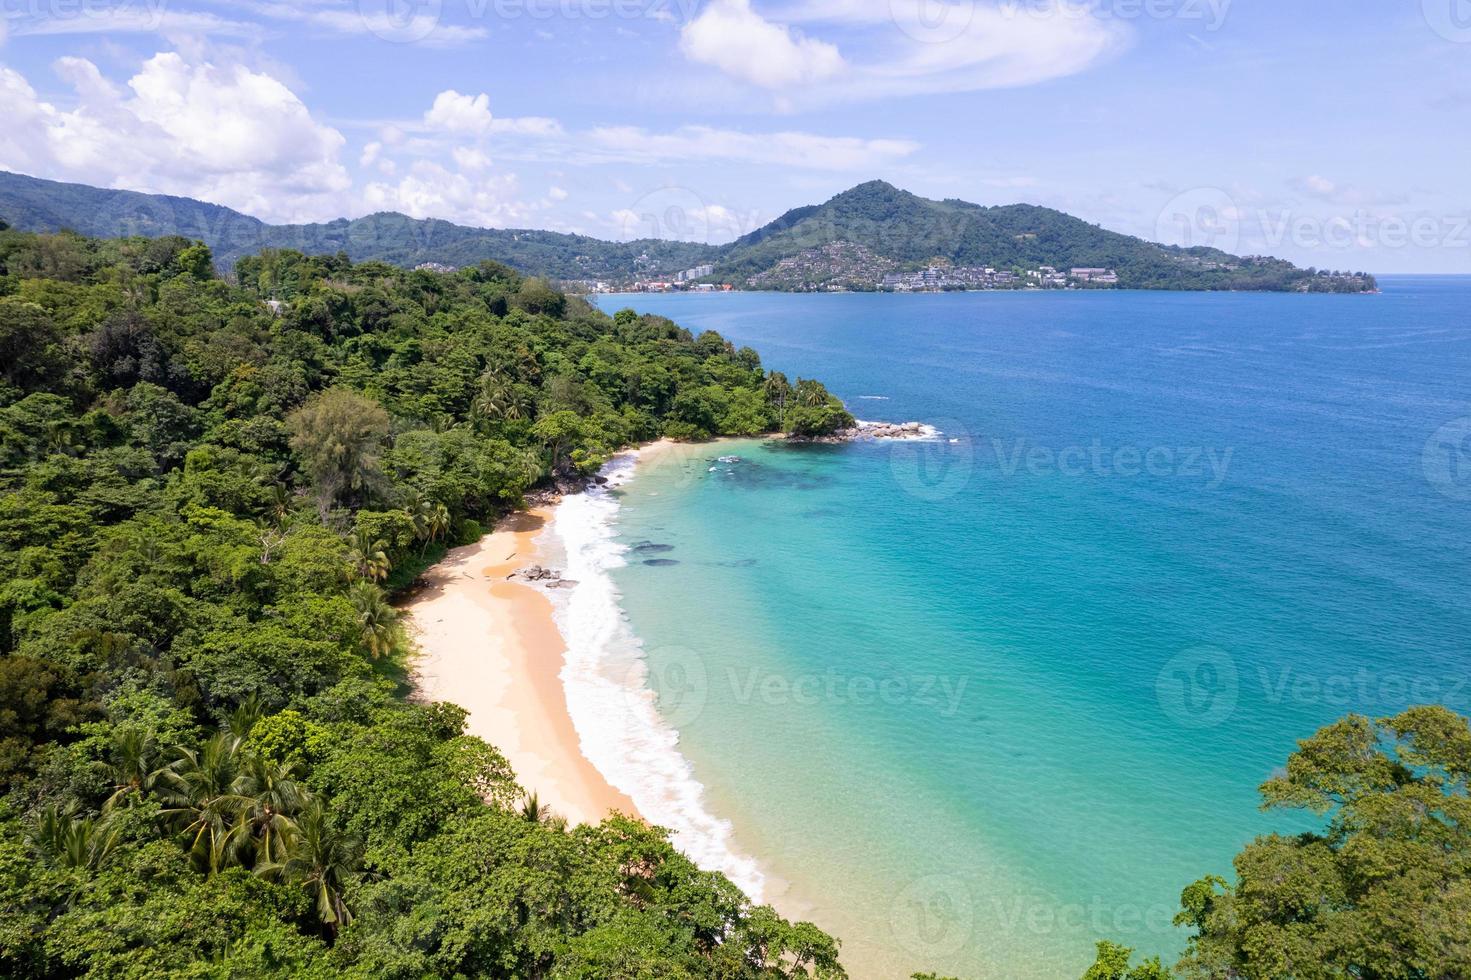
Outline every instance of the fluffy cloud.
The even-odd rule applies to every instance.
[[[0,114],[8,123],[0,133],[0,168],[124,188],[185,195],[225,204],[272,220],[295,220],[338,212],[351,180],[339,159],[345,140],[337,130],[316,121],[297,97],[277,79],[238,65],[191,64],[177,53],[162,53],[148,59],[122,90],[104,78],[92,62],[78,58],[62,58],[55,70],[75,90],[75,107],[67,111],[41,100],[24,77],[9,69],[0,69]]]
[[[764,88],[776,89],[826,80],[840,73],[844,67],[843,57],[834,45],[802,36],[788,28],[768,21],[751,9],[749,0],[714,0],[681,30],[680,46],[685,55],[692,60],[714,66],[727,73]]]
[[[489,97],[484,93],[474,96],[464,95],[452,90],[446,90],[437,95],[431,108],[425,112],[423,119],[425,125],[431,129],[452,133],[482,134],[490,130],[493,119],[489,106]]]
[[[738,79],[779,92],[779,107],[810,106],[840,101],[999,88],[1032,84],[1081,72],[1122,48],[1131,34],[1121,22],[1102,18],[1075,0],[1035,0],[993,3],[971,0],[805,0],[783,8],[784,25],[767,20],[750,7],[750,0],[718,0],[684,28],[680,47],[688,59],[713,66]],[[794,24],[815,31],[842,32],[847,58],[829,43],[798,33]]]
[[[408,174],[395,184],[371,183],[364,190],[364,203],[369,210],[379,211],[388,210],[398,211],[415,218],[437,217],[450,219],[462,224],[495,227],[526,224],[532,213],[531,207],[520,200],[519,183],[514,174],[481,174],[469,175],[452,171],[434,161],[420,160],[413,164]]]
[[[556,120],[544,117],[496,118],[489,109],[489,96],[483,92],[474,96],[463,94],[451,89],[438,94],[429,110],[425,112],[422,121],[423,127],[433,132],[458,136],[481,136],[492,133],[545,137],[561,135],[564,131]]]

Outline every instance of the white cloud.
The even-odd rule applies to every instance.
[[[273,220],[293,220],[338,212],[351,182],[339,159],[345,140],[335,129],[317,122],[296,96],[274,77],[242,67],[188,62],[177,53],[162,53],[148,59],[122,90],[105,79],[94,64],[81,58],[62,58],[55,69],[76,93],[75,106],[69,110],[41,101],[27,81],[14,70],[0,69],[0,117],[8,122],[0,133],[0,168],[123,188],[191,196],[224,204]]]
[[[526,117],[495,118],[491,121],[490,132],[529,136],[550,137],[563,135],[564,129],[557,120],[545,117],[530,116]]]
[[[497,227],[526,223],[532,212],[531,207],[520,200],[518,182],[514,174],[474,175],[454,172],[433,161],[418,161],[397,184],[371,183],[364,190],[364,203],[370,210],[395,210],[416,218],[446,218],[462,224]]]
[[[452,157],[459,168],[463,171],[482,171],[488,169],[491,164],[491,160],[485,153],[478,149],[469,147],[454,147],[451,153]]]
[[[1370,208],[1402,205],[1408,201],[1407,195],[1386,193],[1339,182],[1321,175],[1314,174],[1288,181],[1289,187],[1305,196],[1340,207]]]
[[[461,45],[487,37],[490,32],[480,27],[467,27],[443,23],[437,5],[424,5],[402,11],[411,15],[407,17],[394,17],[385,9],[372,9],[378,5],[366,2],[336,4],[325,3],[287,3],[268,0],[236,0],[237,5],[264,17],[291,22],[303,23],[333,33],[352,35],[370,34],[389,40],[402,40],[434,47],[448,47]]]
[[[767,20],[751,9],[749,0],[712,0],[698,16],[685,25],[681,32],[680,47],[690,60],[714,66],[727,73],[764,88],[777,89],[827,80],[843,71],[845,62],[836,45],[805,37],[789,28]]]
[[[551,186],[548,192],[548,196],[555,201],[565,201],[569,196],[568,192],[564,189],[558,186]]]
[[[454,133],[483,134],[490,129],[493,117],[489,107],[489,97],[484,92],[476,96],[464,95],[452,89],[441,92],[437,95],[431,108],[424,113],[423,123],[431,129]]]
[[[779,92],[777,107],[787,108],[884,97],[1002,88],[1032,84],[1081,72],[1121,49],[1131,35],[1125,24],[1098,16],[1088,5],[1071,0],[1030,0],[993,3],[971,0],[804,0],[782,9],[786,24],[773,23],[756,13],[746,0],[718,0],[685,28],[680,47],[689,59],[714,66],[731,76]],[[841,31],[847,56],[840,56],[832,44],[795,32],[797,23],[812,31]]]
[[[671,132],[656,133],[637,127],[603,127],[592,130],[586,136],[594,146],[619,153],[623,158],[636,161],[665,160],[719,159],[826,170],[867,170],[903,159],[920,149],[919,144],[908,140],[837,137],[793,131],[769,133],[751,133],[700,126],[687,126]]]
[[[108,7],[100,4],[79,4],[74,8],[59,4],[56,14],[15,15],[13,32],[16,37],[94,34],[153,33],[176,35],[185,34],[260,39],[265,33],[259,25],[223,18],[207,12],[170,10],[161,1]],[[4,30],[5,19],[0,17],[0,33]]]

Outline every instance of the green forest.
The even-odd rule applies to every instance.
[[[833,938],[752,904],[723,876],[698,870],[656,829],[626,818],[572,829],[525,795],[497,749],[464,734],[461,708],[405,699],[406,640],[389,599],[449,546],[475,540],[534,485],[590,473],[618,447],[664,435],[692,439],[786,429],[815,436],[851,419],[820,383],[765,372],[754,352],[629,311],[610,317],[494,263],[443,275],[278,251],[240,260],[232,283],[216,277],[207,248],[182,238],[110,240],[0,231],[0,777],[0,974],[9,977],[384,977],[841,977]]]
[[[36,235],[0,228],[0,976],[21,978],[138,977],[843,978],[838,941],[810,923],[791,923],[677,852],[662,831],[624,816],[573,828],[528,795],[496,748],[465,734],[461,708],[411,701],[405,677],[410,648],[392,601],[451,546],[473,541],[535,488],[585,479],[621,447],[662,436],[689,440],[779,432],[817,438],[853,422],[822,383],[764,370],[755,351],[626,310],[612,317],[494,262],[442,274],[279,250],[241,258],[226,281],[204,245],[184,238],[95,240],[68,233]],[[1351,716],[1309,737],[1262,790],[1264,807],[1320,817],[1316,831],[1261,837],[1237,854],[1232,881],[1210,875],[1184,887],[1178,919],[1187,952],[1173,967],[1103,939],[1085,980],[1451,979],[1471,976],[1471,733],[1464,717],[1429,706],[1379,720]]]

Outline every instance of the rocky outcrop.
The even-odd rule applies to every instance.
[[[937,438],[940,433],[934,426],[915,421],[895,423],[864,421],[859,420],[853,427],[840,430],[829,436],[815,438],[802,441],[821,443],[839,443],[876,440],[924,440]]]
[[[573,588],[577,583],[572,580],[564,578],[561,572],[538,565],[531,565],[513,572],[509,577],[510,580],[539,584],[547,588]]]

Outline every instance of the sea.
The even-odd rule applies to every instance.
[[[607,485],[565,502],[552,529],[576,587],[561,601],[569,705],[590,759],[703,867],[724,871],[755,898],[838,935],[852,976],[891,978],[926,970],[970,980],[1080,977],[1101,938],[1174,961],[1187,938],[1172,922],[1182,888],[1204,875],[1232,875],[1232,856],[1256,835],[1315,827],[1311,814],[1261,812],[1258,791],[1305,736],[1349,712],[1384,716],[1424,702],[1471,710],[1471,278],[1384,277],[1381,294],[1357,296],[1106,291],[895,294],[639,294],[596,297],[607,312],[628,307],[756,348],[768,368],[824,381],[860,419],[931,425],[926,438],[815,446],[740,438],[609,464]]]

